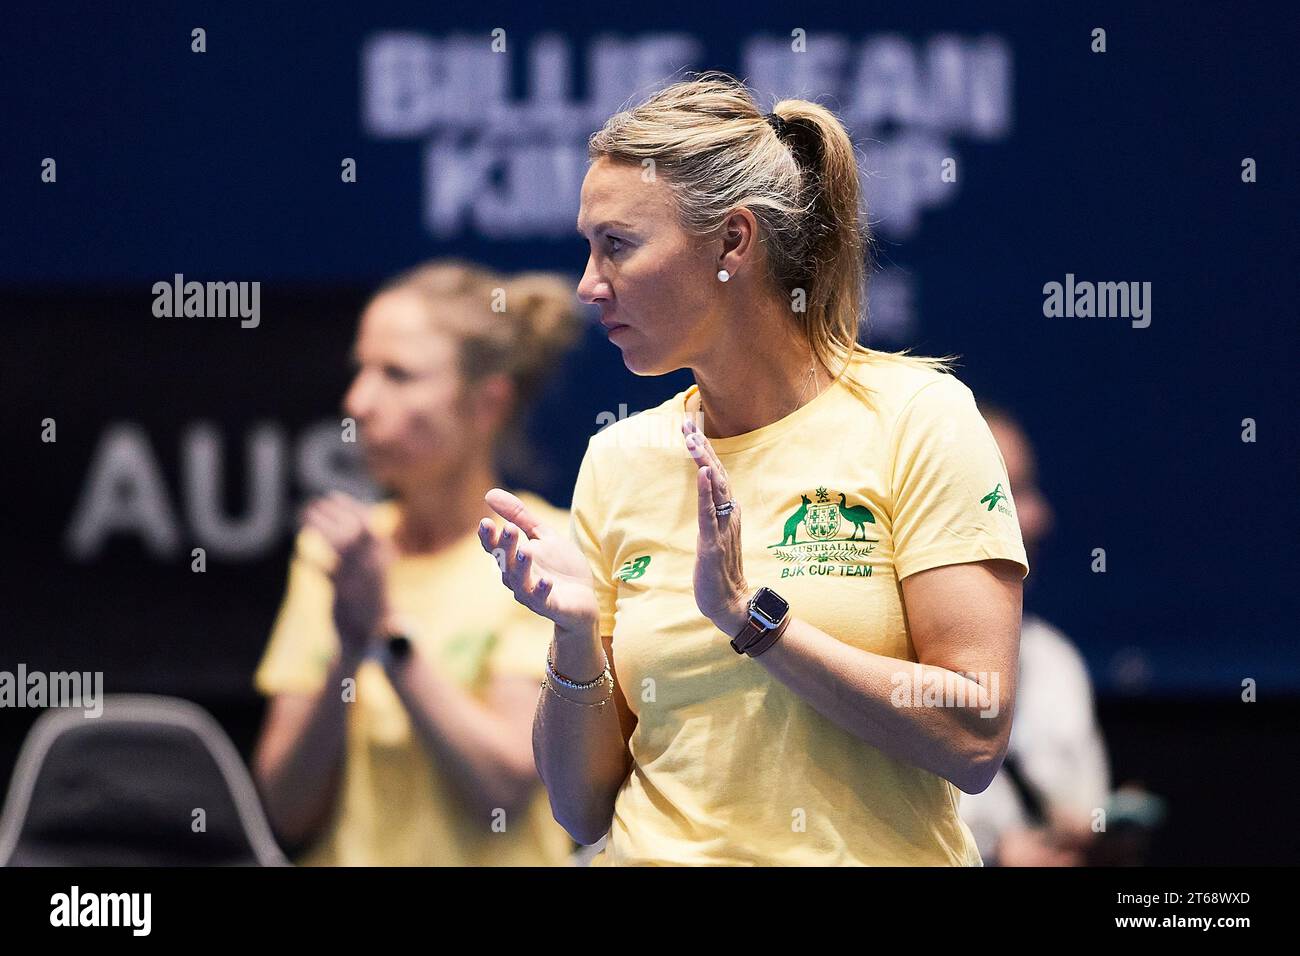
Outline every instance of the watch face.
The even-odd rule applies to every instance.
[[[762,587],[757,593],[754,600],[754,609],[775,623],[779,623],[789,610],[789,604],[775,592],[766,587]]]
[[[389,652],[395,660],[400,661],[405,660],[410,654],[411,646],[409,638],[402,634],[390,634],[387,639],[387,644]]]

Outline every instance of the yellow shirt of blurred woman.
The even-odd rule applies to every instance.
[[[735,654],[725,636],[696,609],[692,580],[698,534],[695,465],[685,448],[680,426],[693,386],[655,408],[611,425],[591,438],[575,486],[570,533],[594,566],[602,635],[612,635],[613,661],[621,688],[638,722],[629,743],[633,765],[616,799],[607,845],[593,864],[820,865],[982,865],[974,840],[958,814],[959,789],[927,770],[887,755],[835,725],[750,658]],[[751,587],[769,586],[791,603],[791,613],[855,648],[905,661],[917,661],[904,612],[900,580],[934,566],[1006,558],[1028,569],[1004,462],[968,388],[952,376],[895,361],[857,359],[854,366],[874,394],[870,408],[839,382],[784,418],[748,433],[713,441],[741,508],[744,571]]]
[[[447,773],[423,744],[378,660],[366,659],[356,674],[355,699],[348,703],[345,765],[336,810],[324,834],[296,861],[302,865],[424,866],[557,865],[566,863],[574,844],[553,818],[541,783],[522,820],[471,811]],[[491,679],[498,675],[519,675],[541,682],[553,625],[522,607],[502,584],[497,566],[473,532],[436,554],[399,556],[390,567],[387,590],[395,613],[410,626],[412,640],[440,672],[481,699]],[[255,687],[266,696],[285,693],[315,694],[320,690],[340,643],[332,618],[333,588],[326,571],[337,559],[324,537],[310,528],[299,532],[285,596],[266,651],[255,676]],[[535,495],[519,491],[520,500],[554,528],[566,528],[569,515]],[[396,502],[387,501],[371,506],[376,533],[391,536],[399,516]]]

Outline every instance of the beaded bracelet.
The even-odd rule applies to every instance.
[[[547,663],[547,672],[549,677],[562,686],[574,690],[587,690],[598,686],[607,679],[612,680],[607,657],[602,672],[595,678],[586,682],[576,682],[560,675],[555,671],[551,655],[548,650]]]

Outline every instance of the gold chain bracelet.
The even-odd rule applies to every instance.
[[[613,697],[613,681],[611,676],[610,682],[611,686],[609,695],[600,701],[592,702],[588,702],[578,701],[567,697],[559,693],[552,684],[548,676],[542,680],[541,686],[548,689],[558,698],[572,704],[589,707],[601,707],[608,703]]]

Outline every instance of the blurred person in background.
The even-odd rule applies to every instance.
[[[531,723],[552,629],[499,587],[500,568],[480,548],[474,529],[487,513],[483,494],[500,483],[496,462],[524,444],[522,425],[528,409],[583,327],[570,281],[542,272],[509,277],[453,260],[416,267],[383,285],[363,312],[352,355],[356,373],[343,407],[354,418],[370,476],[391,495],[372,505],[335,491],[308,504],[289,571],[287,591],[254,681],[271,701],[253,760],[256,779],[276,832],[303,865],[550,865],[564,863],[574,846],[549,811],[531,753]],[[517,496],[560,526],[569,515],[526,490]]]
[[[1093,811],[1107,805],[1109,774],[1105,746],[1095,715],[1091,682],[1085,661],[1067,636],[1027,609],[1022,620],[1017,697],[1008,750],[1001,769],[984,792],[962,796],[959,811],[974,835],[986,865],[1021,866],[1082,866],[1088,861],[1095,837],[1091,826]],[[1022,539],[1031,563],[1038,565],[1038,547],[1052,529],[1053,511],[1038,483],[1036,456],[1032,445],[1016,419],[1003,409],[981,404],[981,410],[1000,448],[1015,498]]]

